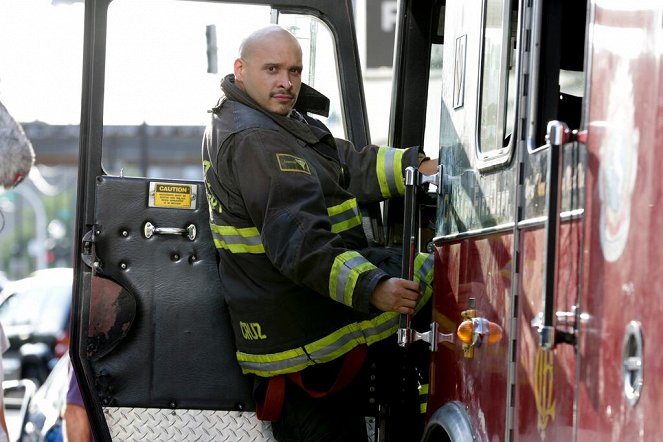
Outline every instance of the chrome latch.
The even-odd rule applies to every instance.
[[[169,235],[185,235],[188,239],[193,241],[196,238],[197,234],[195,225],[191,224],[185,228],[156,227],[151,222],[146,222],[144,226],[144,234],[145,238],[151,238],[154,234]]]
[[[440,342],[447,342],[454,343],[454,333],[442,333],[438,332],[439,326],[434,320],[429,331],[421,333],[411,328],[399,328],[397,332],[397,337],[399,346],[404,347],[416,341],[424,341],[428,343],[431,351],[436,351]]]

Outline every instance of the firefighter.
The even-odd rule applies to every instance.
[[[418,165],[423,174],[434,174],[437,162],[426,158],[418,148],[399,149],[369,145],[359,151],[347,140],[335,139],[321,122],[295,110],[295,103],[304,103],[318,92],[302,83],[302,50],[294,36],[279,26],[270,26],[252,33],[242,44],[232,73],[221,80],[222,97],[213,111],[203,139],[203,162],[211,228],[219,258],[219,273],[235,334],[238,361],[244,373],[257,375],[256,394],[258,417],[273,421],[274,436],[279,440],[341,441],[366,440],[365,415],[353,384],[364,364],[367,347],[393,336],[398,326],[398,313],[411,314],[420,308],[430,290],[432,258],[419,260],[420,272],[413,282],[391,276],[400,270],[400,258],[387,249],[370,248],[363,229],[359,204],[379,201],[404,193],[403,174],[406,167]],[[392,266],[390,273],[381,268]]]

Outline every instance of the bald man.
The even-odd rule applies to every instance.
[[[236,59],[234,65],[235,83],[238,88],[246,93],[259,106],[269,112],[284,116],[288,116],[295,104],[301,87],[302,61],[302,53],[299,43],[290,33],[277,26],[271,26],[257,31],[246,39],[240,47],[240,57]]]
[[[274,436],[279,440],[341,441],[366,440],[364,389],[351,387],[360,382],[366,349],[388,339],[391,346],[398,323],[398,313],[413,313],[425,302],[432,276],[431,258],[419,260],[422,269],[413,282],[391,276],[400,273],[400,253],[389,249],[370,247],[363,229],[359,204],[371,204],[404,193],[403,177],[406,166],[419,166],[425,174],[437,166],[417,148],[399,149],[369,145],[358,151],[348,141],[335,138],[321,122],[294,109],[301,95],[313,92],[302,84],[302,50],[296,38],[280,26],[270,26],[252,33],[242,44],[232,73],[223,79],[221,97],[203,138],[203,162],[211,228],[219,259],[219,271],[235,334],[238,361],[244,373],[258,376],[257,399],[259,417],[273,421]]]

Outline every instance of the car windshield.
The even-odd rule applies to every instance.
[[[50,287],[39,287],[29,288],[13,294],[0,305],[0,322],[6,327],[10,326],[31,325],[41,330],[52,330],[61,328],[63,322],[68,314],[68,308],[67,298],[71,299],[71,287],[65,286],[52,286]]]

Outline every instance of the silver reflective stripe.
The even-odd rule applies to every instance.
[[[277,361],[261,362],[253,362],[244,360],[238,361],[244,370],[256,373],[269,373],[273,372],[278,373],[287,373],[301,370],[312,363],[310,359],[306,354],[301,354],[301,355]]]
[[[394,327],[397,326],[399,318],[397,315],[392,318],[378,324],[374,327],[360,329],[344,335],[332,344],[317,350],[310,353],[311,358],[315,361],[325,361],[330,360],[330,355],[334,355],[340,349],[353,342],[372,343],[376,341],[374,338]]]
[[[420,279],[422,282],[425,281],[427,275],[428,275],[432,268],[434,263],[434,255],[430,254],[424,261],[421,266],[417,272],[420,276]]]
[[[247,237],[240,235],[234,235],[222,234],[212,231],[214,239],[218,239],[223,240],[225,244],[229,245],[242,244],[240,245],[254,246],[261,245],[261,240],[260,236]]]
[[[261,355],[249,354],[238,352],[238,360],[240,365],[245,373],[251,372],[264,376],[271,376],[298,371],[316,363],[325,363],[340,357],[359,345],[364,344],[370,345],[395,333],[398,326],[399,314],[392,312],[387,312],[368,320],[350,324],[316,341],[305,346],[283,352],[279,354]]]
[[[353,270],[359,265],[368,262],[363,256],[359,255],[352,258],[344,262],[344,264],[339,268],[339,272],[337,277],[336,294],[335,292],[337,302],[344,303],[345,299],[345,291],[347,283],[350,279],[350,275]]]
[[[332,232],[337,233],[344,231],[361,224],[361,219],[358,207],[354,206],[345,211],[329,217],[332,224]]]
[[[399,195],[399,192],[394,174],[394,158],[397,152],[395,148],[386,148],[384,159],[384,171],[387,184],[389,191],[391,197]]]
[[[261,254],[265,252],[260,235],[256,227],[237,228],[230,226],[221,226],[211,223],[210,225],[215,245],[217,248],[226,249],[233,253],[246,253]]]

